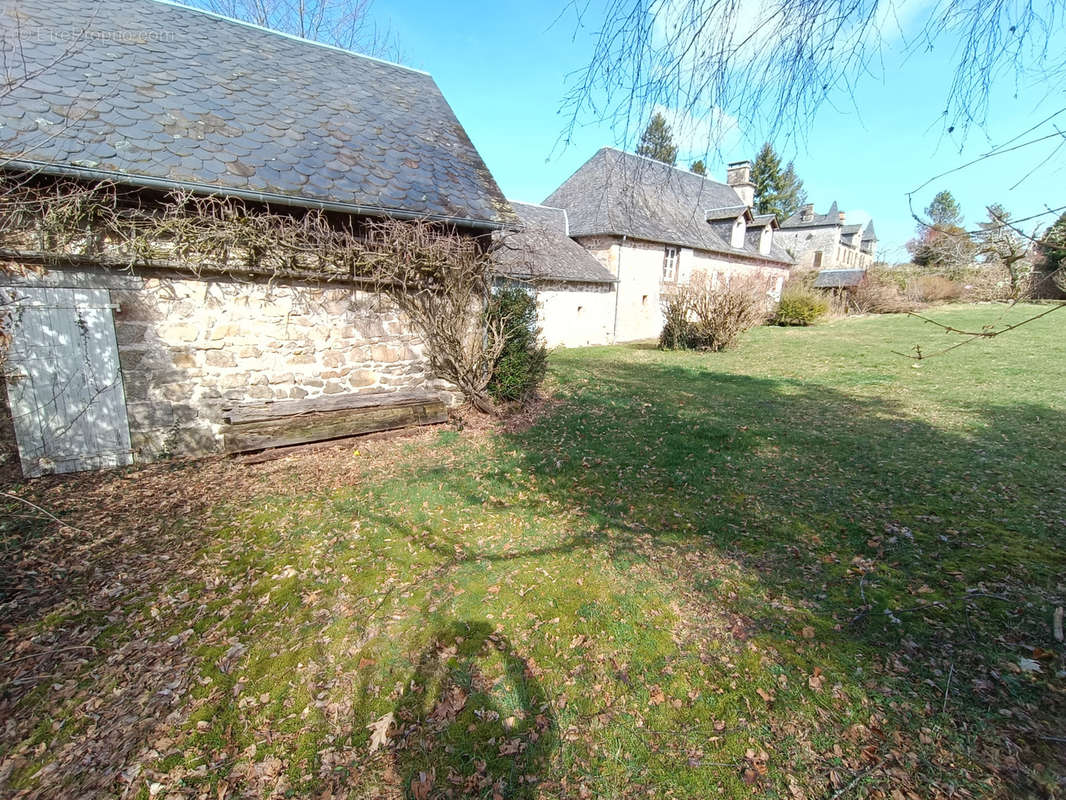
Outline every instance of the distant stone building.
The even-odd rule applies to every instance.
[[[776,240],[795,258],[796,267],[801,270],[866,270],[872,265],[876,257],[877,238],[872,221],[862,224],[846,224],[846,216],[834,201],[826,214],[816,214],[812,204],[807,204],[781,224]]]
[[[768,297],[777,298],[794,262],[776,238],[778,225],[772,215],[756,216],[751,209],[754,187],[750,180],[750,162],[740,162],[729,165],[727,184],[614,148],[602,148],[545,200],[545,205],[565,210],[569,236],[594,256],[614,279],[613,309],[602,308],[609,333],[602,343],[657,338],[662,328],[661,297],[667,287],[688,281],[697,270],[706,273],[717,286],[738,276],[764,278]]]

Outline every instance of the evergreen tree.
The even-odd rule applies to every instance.
[[[964,272],[971,267],[977,251],[977,244],[971,236],[962,226],[962,210],[950,191],[944,190],[937,193],[924,212],[930,223],[920,222],[917,227],[918,236],[907,243],[907,248],[910,252],[914,263],[954,279],[961,277]]]
[[[962,213],[961,208],[949,190],[942,190],[935,195],[929,206],[925,209],[925,213],[934,227],[962,227]]]
[[[768,141],[761,148],[753,164],[751,172],[751,180],[754,185],[755,211],[759,214],[773,213],[772,209],[776,206],[777,193],[781,175],[781,161]]]
[[[777,207],[774,212],[780,222],[797,212],[807,201],[807,196],[802,181],[798,177],[795,171],[793,162],[789,161],[781,176],[778,192],[778,200]]]
[[[759,214],[774,214],[780,222],[797,211],[807,201],[802,181],[797,176],[792,161],[782,170],[781,160],[768,141],[762,147],[752,167],[751,180],[755,187],[755,212]]]
[[[1066,213],[1063,213],[1054,224],[1049,227],[1042,237],[1039,244],[1042,256],[1042,270],[1049,273],[1066,269]]]
[[[1066,295],[1066,212],[1045,231],[1038,244],[1038,252],[1037,267],[1040,273],[1035,284],[1036,296],[1045,298],[1060,299]]]
[[[654,159],[672,166],[676,164],[677,147],[673,140],[671,130],[661,113],[655,113],[641,137],[636,152],[639,155]]]
[[[702,176],[707,176],[706,168],[704,162],[701,160],[697,160],[691,164],[690,169],[691,172]]]

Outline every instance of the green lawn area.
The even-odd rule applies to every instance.
[[[804,329],[757,328],[733,351],[715,354],[661,352],[646,344],[555,352],[547,401],[530,426],[428,430],[408,439],[358,441],[257,466],[224,459],[36,482],[12,490],[74,527],[63,527],[24,504],[7,503],[3,531],[0,796],[255,797],[646,797],[885,798],[1066,797],[1066,650],[1053,634],[1054,611],[1066,601],[1066,312],[917,363],[894,354],[920,343],[927,354],[958,339],[905,316],[851,318]],[[1004,313],[999,305],[938,309],[938,320],[977,328]],[[1019,306],[1008,321],[1034,312]]]

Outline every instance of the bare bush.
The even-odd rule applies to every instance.
[[[1031,283],[1028,275],[1022,278],[1014,277],[1006,267],[998,263],[992,263],[973,269],[962,278],[963,295],[967,300],[981,302],[1004,302],[1016,300],[1029,295]]]
[[[660,338],[660,346],[665,349],[685,349],[719,351],[734,345],[740,336],[749,329],[765,322],[768,315],[768,296],[766,280],[758,277],[746,277],[730,276],[715,288],[713,279],[702,272],[696,272],[688,284],[680,285],[663,296],[663,311],[666,322]]]
[[[963,290],[961,285],[946,277],[938,275],[923,275],[907,281],[906,296],[917,304],[951,302],[961,298]]]
[[[906,297],[895,279],[885,274],[884,271],[871,269],[862,281],[851,291],[851,298],[854,308],[861,313],[905,313],[914,309],[915,303]]]
[[[505,320],[485,314],[492,283],[492,244],[461,236],[437,224],[379,220],[370,223],[365,247],[359,260],[360,267],[381,293],[386,294],[426,338],[431,369],[439,376],[455,384],[478,410],[495,414],[496,408],[487,390],[495,366],[506,343]]]

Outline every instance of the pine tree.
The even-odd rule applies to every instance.
[[[638,154],[673,166],[676,162],[677,147],[673,140],[671,130],[661,113],[655,113],[641,137],[636,152]]]
[[[752,167],[751,180],[755,187],[755,211],[759,214],[774,214],[780,222],[797,211],[807,201],[802,181],[797,177],[792,161],[782,171],[780,158],[768,141],[762,147]]]
[[[704,162],[701,160],[697,160],[691,164],[690,169],[691,172],[702,176],[707,176],[706,168]]]
[[[924,211],[930,223],[920,222],[917,227],[918,236],[906,244],[915,264],[946,275],[951,278],[958,278],[970,267],[977,252],[977,244],[971,236],[962,226],[963,217],[961,207],[949,191],[944,190],[937,193]]]
[[[754,162],[751,172],[751,180],[754,185],[755,211],[759,214],[775,213],[777,195],[781,174],[781,164],[780,159],[774,151],[771,145],[768,141],[761,148]]]
[[[774,211],[780,222],[797,212],[807,201],[807,196],[802,181],[798,177],[795,171],[793,162],[789,161],[781,175],[778,190],[778,200],[777,207]]]
[[[935,195],[929,206],[925,209],[925,213],[935,227],[962,226],[962,213],[961,208],[949,190],[942,190]]]
[[[1055,299],[1060,299],[1066,295],[1066,212],[1045,231],[1039,242],[1037,265],[1040,274],[1035,284],[1036,296]]]

